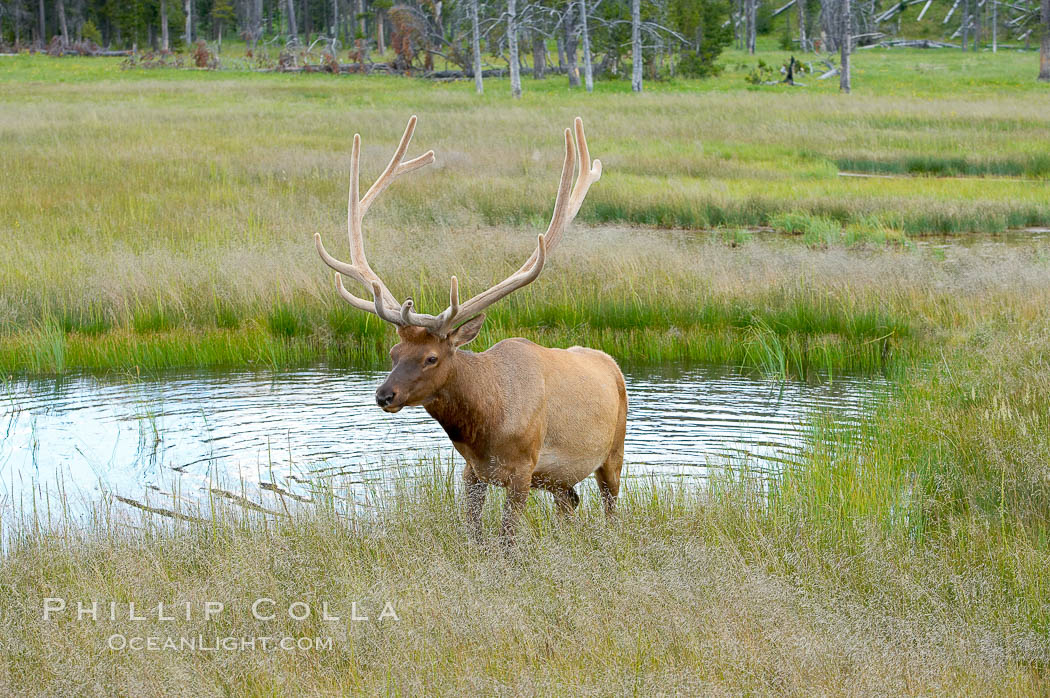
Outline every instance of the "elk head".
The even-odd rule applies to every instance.
[[[348,203],[348,226],[351,260],[348,264],[332,257],[324,247],[319,234],[314,235],[315,245],[323,261],[335,271],[335,284],[339,295],[354,307],[374,314],[396,327],[401,341],[390,350],[393,369],[376,393],[377,404],[388,412],[398,412],[403,406],[427,404],[450,378],[457,349],[477,337],[484,321],[484,310],[497,301],[536,279],[542,270],[548,253],[557,245],[564,229],[576,216],[590,186],[601,176],[601,161],[591,162],[581,119],[574,119],[575,140],[571,129],[565,129],[565,154],[560,182],[551,221],[546,232],[538,236],[536,249],[516,272],[497,284],[460,304],[457,276],[451,276],[449,306],[437,316],[416,312],[411,297],[400,304],[368,263],[364,250],[362,220],[369,206],[396,177],[434,162],[433,151],[403,162],[417,119],[412,115],[394,156],[384,171],[363,196],[359,198],[360,135],[355,133],[351,155],[351,173]],[[348,292],[341,281],[344,274],[370,290],[372,300],[368,301]],[[579,172],[574,185],[572,179],[579,151]]]

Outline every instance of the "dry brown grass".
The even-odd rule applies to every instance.
[[[140,529],[114,521],[92,532],[24,538],[0,563],[0,593],[5,611],[0,636],[5,668],[0,684],[23,694],[374,694],[655,695],[694,694],[833,695],[1030,695],[1047,689],[1048,641],[1021,622],[996,574],[973,568],[962,575],[940,552],[893,543],[875,531],[861,532],[852,553],[828,548],[815,531],[781,529],[739,489],[714,496],[633,481],[618,522],[607,524],[592,497],[578,521],[558,523],[546,501],[531,504],[522,546],[511,558],[466,543],[448,482],[441,475],[404,488],[379,514],[347,521],[318,510],[264,525],[237,514],[206,525],[173,527],[154,516]],[[331,637],[331,649],[307,651],[111,651],[106,644],[111,635],[170,637]],[[156,604],[193,604],[193,619],[126,621],[128,600],[155,615]],[[75,620],[74,601],[120,601],[117,622]],[[253,620],[249,607],[258,598],[272,598],[282,613],[274,622]],[[48,622],[40,620],[44,597],[65,597],[71,609]],[[300,623],[282,614],[295,600],[311,604],[315,615]],[[215,622],[203,621],[203,601],[222,601],[226,608]],[[371,622],[349,622],[349,601],[357,600]],[[384,602],[392,602],[400,620],[375,620]],[[329,623],[318,618],[322,601],[342,620]]]

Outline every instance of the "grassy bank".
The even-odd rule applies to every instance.
[[[550,694],[1038,695],[1050,688],[1050,599],[1046,518],[1050,500],[1044,469],[1050,453],[1045,334],[1021,346],[990,336],[970,347],[971,361],[952,354],[952,367],[908,383],[861,437],[848,440],[828,426],[830,442],[772,483],[740,471],[714,478],[704,489],[628,480],[618,519],[608,524],[592,491],[575,521],[559,522],[547,498],[537,495],[529,503],[519,551],[511,557],[465,543],[452,474],[438,469],[347,515],[337,501],[321,492],[309,506],[289,500],[288,514],[265,516],[215,500],[205,522],[182,522],[105,505],[87,529],[23,518],[5,529],[8,552],[0,561],[2,688],[24,693],[166,693],[192,686],[197,695],[486,693]],[[148,638],[293,638],[306,644],[297,650],[157,651],[118,649],[124,640]],[[1002,409],[1016,391],[1038,396],[1007,420]],[[75,602],[100,600],[100,620],[77,619]],[[64,598],[68,609],[42,621],[44,598]],[[500,495],[485,509],[488,531],[495,532]],[[257,599],[272,599],[260,608],[273,619],[255,619],[250,608]],[[223,603],[221,615],[206,621],[203,603]],[[351,601],[370,621],[350,621]],[[388,601],[399,618],[377,619]],[[129,621],[129,600],[147,620]],[[157,605],[162,603],[174,620],[158,620]],[[109,601],[116,602],[116,620],[108,620]],[[323,603],[338,620],[323,620]]]
[[[409,112],[420,114],[416,150],[435,148],[439,163],[396,184],[367,220],[371,259],[401,294],[424,299],[427,311],[441,304],[450,272],[475,289],[514,268],[552,208],[561,128],[581,113],[606,172],[582,210],[572,253],[559,249],[556,265],[535,291],[499,309],[486,341],[518,333],[555,344],[591,343],[613,351],[626,362],[677,358],[759,365],[770,348],[798,373],[815,368],[881,370],[904,336],[925,329],[885,295],[822,290],[843,280],[800,284],[804,273],[787,272],[767,289],[711,283],[709,256],[740,273],[745,263],[703,243],[707,234],[622,233],[623,224],[722,229],[714,236],[734,242],[744,226],[770,226],[816,248],[893,243],[932,233],[982,231],[1050,224],[1044,135],[1049,117],[1037,106],[1044,89],[1029,78],[1031,55],[1014,52],[975,57],[948,52],[866,51],[856,55],[856,95],[840,96],[829,82],[811,79],[806,87],[756,89],[743,82],[752,58],[729,52],[724,75],[714,80],[651,83],[643,95],[626,94],[620,82],[601,82],[592,96],[568,91],[558,78],[529,82],[524,100],[511,103],[498,79],[480,99],[468,84],[381,77],[119,70],[119,61],[21,56],[0,61],[5,101],[0,116],[0,137],[7,166],[0,170],[0,229],[7,244],[0,266],[0,371],[59,372],[73,369],[138,370],[178,366],[285,366],[321,360],[369,367],[386,358],[382,331],[334,303],[326,270],[313,253],[310,236],[319,231],[342,254],[347,171],[352,132],[363,132],[365,181],[384,164]],[[996,175],[971,179],[919,177],[859,179],[838,176],[841,168],[880,173]]]

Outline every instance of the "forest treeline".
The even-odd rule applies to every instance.
[[[1041,46],[1040,79],[1050,79],[1050,0],[532,0],[106,0],[0,0],[0,43],[4,51],[47,47],[53,52],[135,49],[165,52],[191,46],[201,39],[221,45],[223,36],[243,39],[250,55],[263,44],[268,48],[316,47],[337,62],[341,51],[359,65],[389,58],[389,66],[400,71],[433,71],[436,59],[457,66],[465,76],[474,75],[481,91],[481,76],[486,69],[506,69],[515,95],[521,92],[520,74],[530,72],[539,78],[552,71],[568,74],[570,84],[591,87],[595,77],[630,77],[635,90],[641,90],[642,80],[669,76],[704,77],[717,73],[719,53],[730,44],[754,54],[758,35],[778,32],[780,49],[840,54],[843,89],[849,90],[848,56],[858,46],[883,42],[968,49]],[[922,38],[920,42],[901,41],[899,37]]]

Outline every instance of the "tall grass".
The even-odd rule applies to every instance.
[[[236,498],[215,498],[208,516],[173,518],[102,504],[88,529],[34,520],[8,530],[8,552],[0,561],[0,597],[6,610],[0,641],[6,667],[0,685],[24,693],[68,693],[96,684],[118,692],[165,693],[191,684],[198,695],[284,691],[291,680],[302,693],[550,694],[693,693],[1038,693],[1047,687],[1048,642],[1028,614],[1039,595],[1013,587],[1001,596],[1003,571],[993,568],[960,576],[949,542],[918,549],[874,529],[854,528],[852,556],[827,544],[826,531],[782,502],[770,508],[753,478],[723,475],[702,489],[628,479],[617,520],[606,522],[594,491],[588,490],[577,518],[560,522],[547,498],[535,496],[528,506],[517,551],[507,558],[493,547],[467,544],[451,473],[435,469],[346,514],[336,500],[319,492],[311,505],[290,501],[287,509],[270,514],[234,505]],[[313,649],[290,651],[139,651],[106,649],[112,637],[295,638],[315,643]],[[102,599],[100,620],[77,619],[75,603]],[[69,610],[42,621],[43,599],[64,598]],[[250,607],[258,598],[273,600],[274,619],[256,620]],[[498,494],[484,511],[487,531],[494,536],[501,502]],[[308,618],[294,621],[286,611],[296,602],[310,606]],[[205,601],[224,603],[222,614],[205,621]],[[171,621],[157,619],[157,604],[177,611]],[[388,601],[399,620],[377,618]],[[350,621],[352,601],[369,621]],[[129,620],[129,600],[147,620]],[[117,602],[116,621],[108,618],[109,600]],[[338,621],[323,620],[322,603]],[[974,562],[992,562],[978,551]]]

